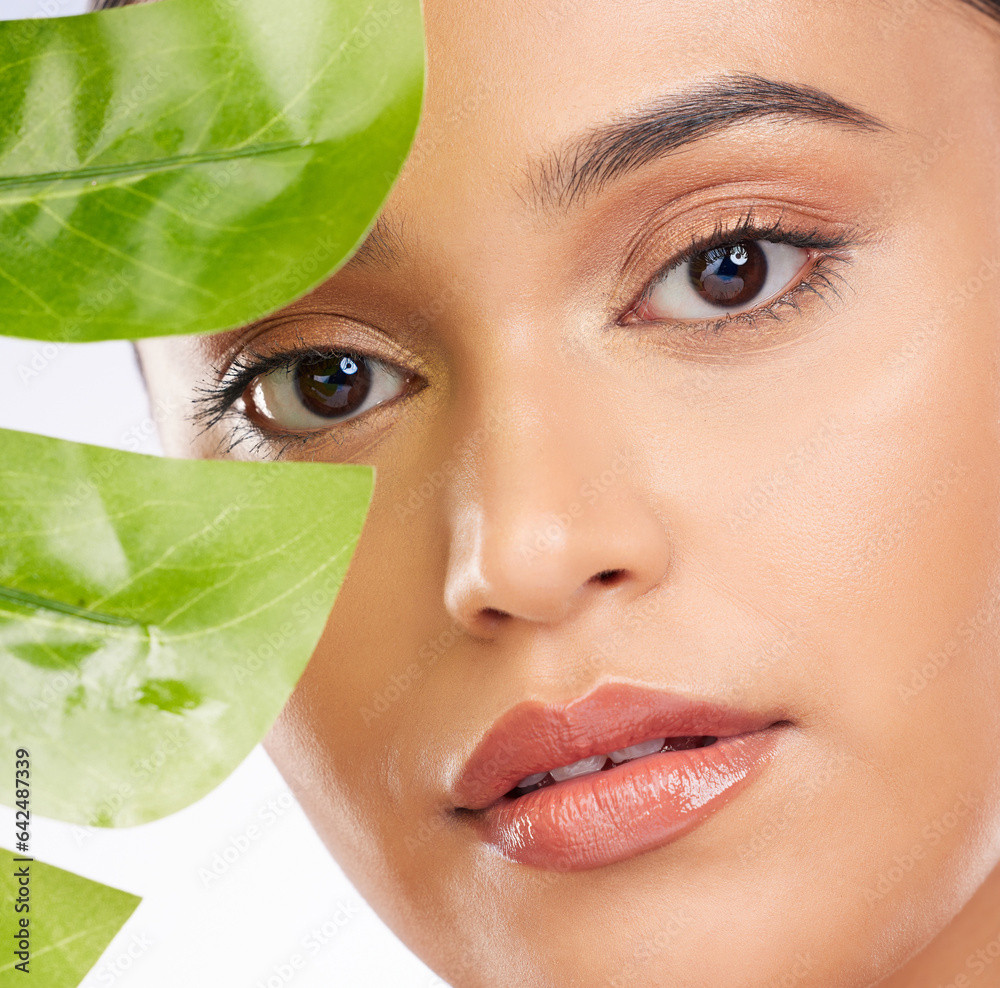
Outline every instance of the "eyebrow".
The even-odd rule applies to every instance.
[[[375,267],[392,268],[398,265],[407,248],[401,224],[391,213],[383,212],[378,217],[373,227],[346,264],[362,267]]]
[[[555,150],[529,162],[526,173],[530,194],[539,206],[566,206],[643,166],[738,125],[770,118],[823,123],[861,132],[891,131],[890,127],[876,117],[825,92],[809,86],[771,80],[757,75],[724,75],[684,92],[661,98],[651,106],[618,120],[591,130]]]

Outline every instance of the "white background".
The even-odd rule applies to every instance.
[[[0,19],[17,19],[50,16],[63,16],[85,12],[88,8],[88,0],[0,0]]]
[[[141,904],[83,984],[88,988],[283,988],[290,984],[298,988],[428,988],[445,985],[394,937],[362,900],[327,853],[263,749],[259,747],[222,786],[189,809],[147,826],[115,830],[85,828],[35,818],[31,851],[37,858],[143,897]],[[117,447],[159,452],[139,374],[129,344],[55,345],[0,337],[0,426]],[[0,0],[0,19],[83,13],[87,0]],[[0,806],[0,834],[13,835],[13,810]],[[290,962],[297,953],[303,965],[294,970]],[[214,862],[222,876],[209,881]],[[257,840],[246,838],[249,827],[256,827]]]

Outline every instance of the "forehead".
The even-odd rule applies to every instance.
[[[428,79],[423,117],[413,150],[375,233],[357,262],[403,256],[419,259],[421,267],[466,269],[473,258],[480,264],[467,275],[524,282],[509,263],[535,243],[541,255],[551,256],[553,226],[543,207],[551,202],[587,153],[595,130],[607,130],[665,101],[685,101],[697,118],[699,92],[750,79],[817,92],[886,123],[880,139],[891,140],[901,164],[948,119],[956,105],[968,106],[982,85],[981,70],[970,70],[980,52],[995,61],[995,39],[982,27],[985,19],[957,0],[913,5],[901,16],[899,4],[874,0],[538,0],[505,0],[474,6],[463,0],[426,0]],[[684,171],[682,185],[734,180],[743,166],[749,182],[761,175],[774,176],[783,164],[797,157],[799,169],[832,167],[835,156],[859,170],[874,141],[832,144],[834,132],[852,129],[841,119],[799,135],[780,125],[805,121],[771,117],[767,125],[684,146],[682,160],[671,165],[658,154],[658,176],[670,189],[671,168]],[[563,237],[578,241],[580,231],[562,223]],[[772,92],[757,100],[773,105],[782,101]]]
[[[941,74],[962,47],[962,38],[976,32],[975,18],[962,3],[917,4],[902,17],[898,5],[874,0],[715,0],[511,0],[472,7],[463,0],[428,0],[425,6],[428,44],[428,88],[423,122],[406,177],[419,173],[424,192],[444,193],[458,172],[481,184],[477,192],[506,190],[519,194],[534,187],[562,151],[573,151],[575,138],[597,124],[612,122],[629,108],[648,105],[658,97],[693,91],[706,81],[728,75],[754,76],[821,89],[852,105],[890,119],[903,130],[921,125],[920,107],[942,102]]]
[[[289,309],[331,308],[381,324],[445,298],[467,328],[473,319],[499,324],[517,305],[548,304],[566,293],[567,280],[608,269],[606,253],[647,225],[656,207],[688,189],[743,186],[757,196],[773,188],[779,198],[807,184],[818,209],[884,203],[868,186],[889,185],[940,139],[985,158],[982,120],[994,111],[1000,92],[997,33],[983,16],[956,0],[901,5],[885,0],[503,0],[479,5],[463,0],[424,0],[428,68],[424,112],[411,155],[367,246],[319,290]],[[613,128],[644,109],[730,81],[758,77],[776,85],[816,91],[887,125],[867,131],[834,119],[822,122],[769,117],[723,131],[656,161],[571,211],[545,209],[536,194],[558,171],[577,164],[593,130]],[[204,346],[218,357],[258,331],[253,327],[212,337]],[[947,185],[958,196],[967,178]]]

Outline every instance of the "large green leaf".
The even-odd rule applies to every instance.
[[[46,988],[76,988],[138,905],[138,897],[38,861],[15,861],[11,852],[1,851],[0,898],[4,904],[3,920],[0,924],[4,946],[0,959],[0,988],[37,985]],[[20,891],[17,869],[28,869],[30,897],[27,912],[15,912],[13,905]],[[21,919],[28,919],[28,960],[23,960],[16,935],[22,933]],[[137,957],[136,946],[145,949],[137,936],[138,943],[128,945]],[[18,970],[18,963],[28,966]]]
[[[184,807],[222,781],[266,733],[297,681],[323,628],[362,526],[372,487],[372,468],[352,465],[167,460],[0,430],[0,750],[29,749],[33,763],[32,811],[92,825],[121,826],[149,821]]]
[[[0,332],[8,335],[79,341],[215,331],[250,321],[304,293],[337,266],[364,235],[405,158],[417,123],[423,83],[423,34],[418,0],[163,0],[157,3],[75,17],[0,24]]]

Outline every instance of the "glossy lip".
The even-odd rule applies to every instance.
[[[781,726],[789,722],[775,716],[735,710],[713,703],[628,684],[606,684],[562,707],[531,701],[519,704],[497,719],[468,760],[451,792],[454,805],[469,820],[482,840],[513,861],[562,872],[592,868],[624,860],[676,839],[700,824],[755,778],[774,754]],[[717,743],[701,748],[652,754],[605,770],[512,798],[506,795],[524,777],[653,738],[712,735]]]

